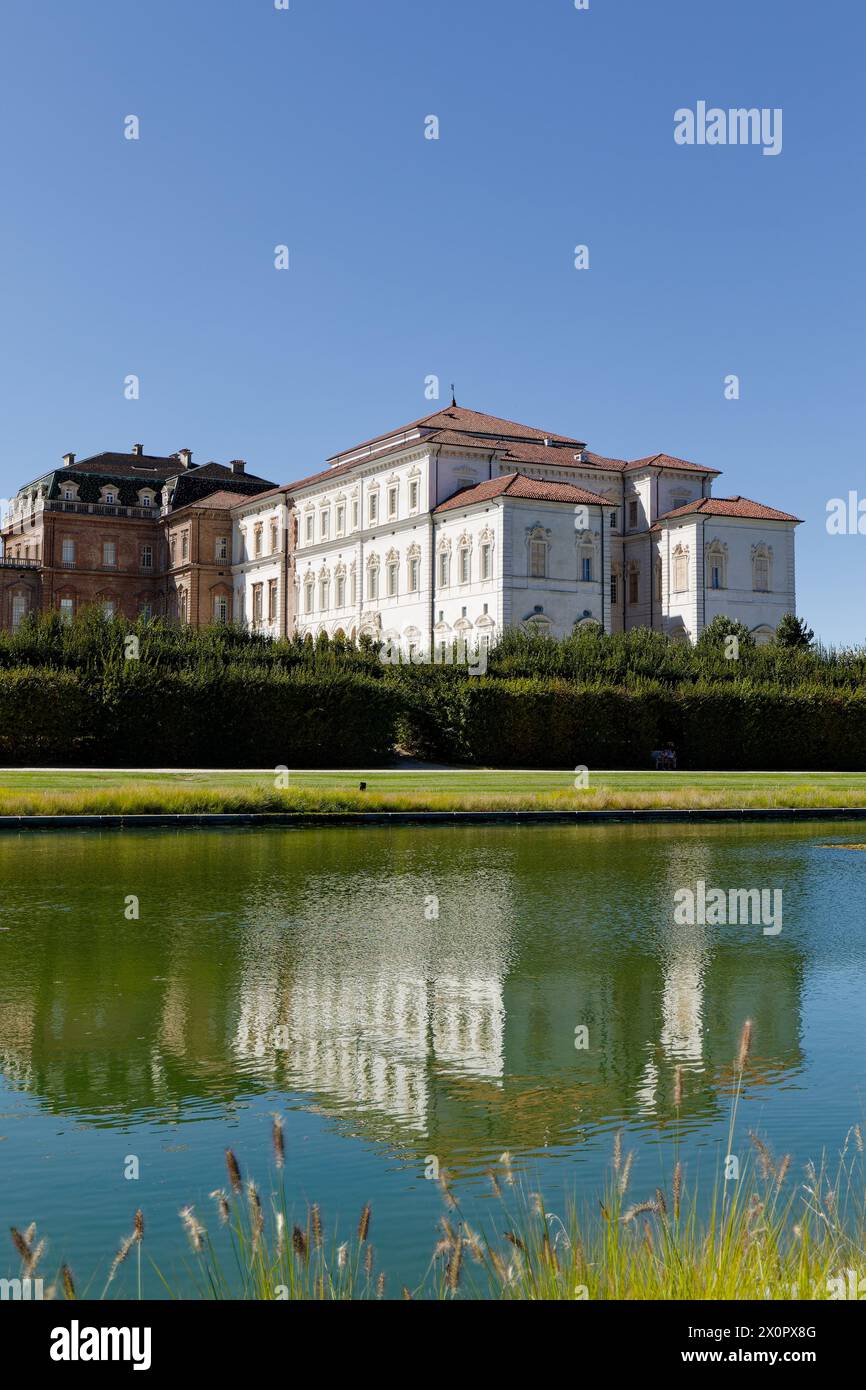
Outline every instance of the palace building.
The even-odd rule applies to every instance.
[[[716,470],[662,453],[629,461],[595,454],[581,441],[457,406],[452,405],[331,457],[323,470],[281,487],[246,472],[244,463],[194,465],[188,449],[166,457],[145,455],[137,444],[130,454],[103,453],[76,464],[74,456],[17,492],[0,530],[0,625],[14,628],[29,611],[52,608],[70,616],[82,603],[101,603],[108,613],[165,615],[195,625],[231,620],[273,635],[373,637],[421,655],[461,639],[474,647],[513,627],[561,637],[590,622],[611,633],[645,626],[692,643],[719,613],[742,621],[760,642],[769,640],[784,613],[795,610],[794,515],[742,497],[714,497]]]
[[[62,467],[48,472],[18,490],[2,521],[3,556],[0,560],[0,626],[13,629],[29,611],[56,610],[69,618],[82,606],[99,603],[107,614],[168,616],[197,625],[233,619],[233,508],[250,496],[271,489],[272,483],[247,473],[244,461],[195,467],[190,449],[166,457],[146,455],[138,443],[130,453],[105,452],[77,462],[74,454],[64,454]]]

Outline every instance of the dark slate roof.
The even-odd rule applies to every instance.
[[[100,473],[104,472],[114,475],[132,476],[157,475],[161,477],[170,476],[179,471],[182,465],[177,454],[169,456],[158,456],[110,451],[106,451],[80,460],[76,460],[72,467],[74,472]]]
[[[226,490],[246,496],[256,495],[273,488],[275,484],[256,475],[245,473],[234,473],[230,467],[212,462],[177,474],[170,492],[172,510],[222,490]]]

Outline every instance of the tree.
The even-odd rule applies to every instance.
[[[814,631],[808,627],[804,619],[798,617],[790,611],[782,617],[776,631],[775,640],[778,645],[785,648],[805,650],[811,648],[814,637]]]
[[[746,626],[735,619],[719,614],[703,629],[695,648],[700,652],[723,650],[728,637],[735,636],[738,640],[738,651],[752,650],[755,644],[752,634]]]

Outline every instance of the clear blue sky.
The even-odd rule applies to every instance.
[[[865,452],[863,6],[846,0],[591,0],[587,13],[562,0],[293,0],[287,13],[262,0],[4,0],[0,14],[2,365],[0,372],[0,491],[5,495],[73,450],[80,455],[142,441],[151,453],[191,447],[198,462],[246,457],[252,470],[281,482],[305,475],[332,451],[425,413],[424,377],[455,380],[460,403],[580,436],[599,452],[631,457],[664,450],[725,470],[715,491],[748,495],[804,517],[798,536],[798,607],[826,641],[865,640],[866,536],[828,537],[825,502],[854,488],[866,496]],[[783,153],[771,159],[752,147],[677,147],[673,111],[701,100],[722,107],[782,107]],[[439,142],[424,139],[424,118],[434,113],[442,124]],[[575,244],[590,246],[590,271],[573,269]],[[273,269],[276,244],[290,246],[291,270]],[[741,399],[725,401],[723,379],[740,375]],[[123,379],[138,374],[142,398],[124,400]],[[140,141],[123,139],[125,116],[140,118]]]

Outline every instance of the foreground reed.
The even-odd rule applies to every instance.
[[[427,1269],[416,1287],[392,1285],[375,1252],[373,1208],[365,1204],[354,1229],[343,1238],[328,1230],[318,1204],[309,1204],[300,1218],[288,1209],[282,1180],[265,1201],[231,1149],[226,1154],[227,1184],[210,1193],[211,1210],[200,1214],[188,1205],[179,1214],[189,1245],[191,1291],[173,1287],[151,1260],[148,1297],[307,1301],[404,1299],[571,1300],[699,1300],[851,1298],[866,1295],[866,1267],[862,1129],[852,1126],[835,1167],[807,1165],[803,1181],[794,1181],[789,1156],[777,1159],[758,1136],[751,1136],[752,1161],[741,1182],[718,1181],[707,1208],[686,1182],[678,1159],[669,1190],[633,1191],[633,1154],[623,1151],[622,1134],[615,1136],[609,1179],[595,1211],[554,1214],[538,1194],[517,1183],[508,1153],[488,1173],[496,1215],[479,1229],[469,1220],[447,1174],[439,1176],[444,1211]],[[110,1266],[102,1297],[141,1297],[140,1255],[146,1239],[140,1211]],[[35,1278],[46,1248],[33,1227],[11,1233],[24,1278]],[[79,1291],[72,1270],[64,1263],[45,1296],[70,1300],[95,1294]],[[133,1249],[140,1259],[136,1287],[120,1291],[121,1269]],[[284,1157],[282,1125],[274,1124],[274,1154]]]

